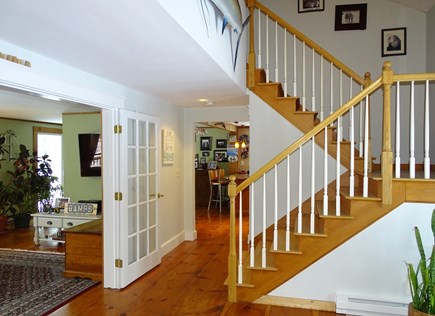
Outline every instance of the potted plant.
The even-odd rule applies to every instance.
[[[41,157],[37,157],[36,152],[30,153],[25,145],[20,145],[20,151],[18,157],[14,163],[15,171],[9,171],[14,190],[13,195],[15,207],[10,209],[16,228],[25,227],[29,227],[30,214],[37,212],[39,210],[46,211],[51,209],[51,201],[52,193],[57,189],[52,185],[58,178],[52,175],[52,170],[50,164],[50,160],[47,154]]]
[[[412,316],[435,315],[435,242],[432,248],[432,252],[430,258],[427,259],[425,253],[419,229],[415,226],[415,235],[418,249],[419,251],[420,259],[416,270],[411,263],[406,263],[408,270],[408,277],[412,299],[412,303],[409,304],[409,310],[408,315]],[[432,213],[431,222],[431,227],[433,235],[435,241],[435,208]]]

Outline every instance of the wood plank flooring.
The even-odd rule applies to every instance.
[[[227,287],[223,285],[227,275],[228,235],[229,220],[228,211],[223,209],[221,215],[215,210],[211,210],[209,214],[206,208],[197,210],[197,224],[198,237],[197,241],[185,242],[162,258],[161,264],[124,289],[120,290],[104,289],[101,284],[92,288],[57,310],[50,315],[150,315],[154,316],[205,315],[217,316],[222,315],[259,315],[330,316],[339,315],[334,313],[242,303],[234,304],[227,304]],[[0,236],[0,248],[15,248],[33,250],[65,252],[64,244],[56,242],[41,242],[41,246],[34,246],[33,241],[33,228],[16,230],[12,228],[6,234]]]

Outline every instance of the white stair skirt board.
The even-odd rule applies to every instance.
[[[353,294],[337,292],[336,311],[338,313],[342,313],[348,315],[378,316],[389,315],[408,315],[408,307],[409,301],[405,298],[396,298],[372,296]]]

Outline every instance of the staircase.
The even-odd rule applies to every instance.
[[[319,111],[308,110],[304,103],[306,99],[288,95],[286,85],[280,82],[271,82],[267,70],[255,67],[255,56],[250,52],[248,68],[248,87],[258,96],[302,132],[303,136],[237,187],[233,178],[229,186],[231,217],[229,268],[229,301],[262,302],[267,294],[405,202],[424,202],[435,203],[435,174],[426,155],[422,165],[410,163],[410,176],[404,178],[399,153],[394,160],[391,145],[391,87],[396,83],[399,101],[399,82],[424,82],[428,92],[428,82],[435,80],[435,74],[394,75],[389,62],[384,64],[381,76],[372,83],[367,73],[364,79],[356,79],[353,72],[336,60],[331,60],[331,69],[340,64],[340,74],[348,73],[351,88],[354,80],[365,87],[325,118],[323,107]],[[370,135],[370,121],[369,108],[371,96],[379,90],[383,90],[384,126],[383,135]],[[337,162],[335,181],[326,180],[322,188],[318,189],[315,182],[314,153],[316,145],[323,149],[325,156],[323,169],[324,179],[328,179],[329,155]],[[249,188],[251,197],[251,213],[249,235],[243,235],[242,228],[236,233],[235,218],[239,213],[239,223],[243,221],[241,207],[239,212],[235,202],[236,196]],[[278,208],[278,187],[287,186],[288,195],[297,196],[297,207],[291,206],[289,196],[285,215]],[[371,148],[371,137],[383,138],[382,164],[372,165]],[[248,1],[252,18],[254,10],[267,11],[266,15],[293,33],[294,29],[256,1]],[[360,140],[355,139],[355,113],[360,106],[360,130],[364,130]],[[310,193],[308,197],[302,195],[302,179],[310,181]],[[311,146],[311,168],[302,167],[302,163],[308,160],[303,156]],[[308,43],[321,55],[324,51],[304,37],[303,42]],[[290,185],[290,179],[299,177],[299,188]],[[264,228],[259,230],[253,223],[261,221]],[[425,136],[429,129],[429,122],[424,122]],[[400,139],[400,125],[396,132],[396,139]],[[343,137],[343,130],[349,130],[347,137]],[[343,128],[343,121],[348,121],[350,125]],[[331,101],[335,98],[331,89]],[[427,147],[421,150],[428,153]],[[299,165],[290,162],[299,161]],[[341,95],[335,99],[342,100]],[[269,180],[272,176],[273,185]],[[279,166],[286,165],[287,169]]]

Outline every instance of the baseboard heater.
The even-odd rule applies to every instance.
[[[338,292],[337,295],[336,308],[336,312],[348,315],[375,316],[400,315],[408,315],[408,308],[409,300],[405,298],[392,298],[373,296],[351,294]]]

